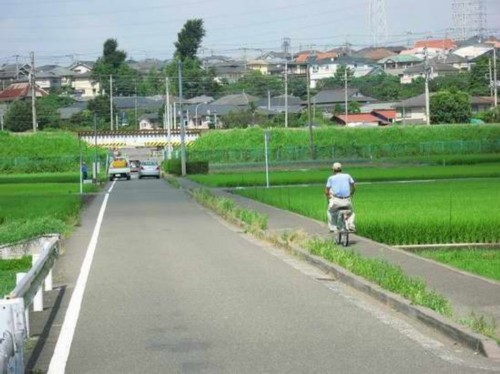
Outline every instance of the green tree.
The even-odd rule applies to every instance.
[[[92,77],[95,81],[99,82],[101,91],[105,92],[109,91],[110,83],[110,76],[113,76],[113,95],[118,95],[129,96],[135,94],[136,83],[140,78],[138,72],[127,65],[125,61],[127,56],[126,52],[118,49],[118,42],[114,39],[107,39],[104,44],[103,49],[103,54],[96,62],[92,71]]]
[[[470,85],[470,72],[461,72],[463,73],[440,76],[436,77],[430,81],[429,88],[431,92],[436,92],[445,90],[454,91],[459,91],[468,92]]]
[[[88,101],[87,105],[87,109],[91,114],[96,113],[97,117],[100,122],[110,123],[110,99],[108,95],[104,96],[98,96],[93,99]],[[113,112],[117,114],[117,108],[113,103]]]
[[[261,97],[267,97],[269,91],[272,96],[282,95],[284,91],[283,82],[279,77],[263,74],[257,70],[250,70],[236,82],[223,87],[223,91],[227,94],[244,92],[250,95]]]
[[[22,132],[33,129],[32,118],[32,111],[31,102],[27,101],[14,101],[9,107],[5,115],[4,122],[5,120],[5,128],[13,132]]]
[[[205,35],[205,30],[203,26],[203,19],[192,19],[187,21],[184,25],[182,29],[178,34],[178,40],[174,44],[176,48],[175,56],[174,57],[183,61],[188,58],[191,59],[195,59],[203,38]]]
[[[455,123],[465,123],[469,121],[471,116],[471,109],[470,98],[467,93],[459,91],[441,91],[431,96],[430,101],[431,122],[439,124],[444,123],[448,124]]]
[[[489,95],[490,91],[489,72],[489,56],[483,56],[477,60],[471,70],[470,75],[470,82],[469,93],[473,96],[484,96]]]

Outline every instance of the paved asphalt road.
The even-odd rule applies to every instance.
[[[116,181],[109,196],[66,368],[67,373],[401,373],[489,373],[499,370],[499,366],[451,343],[344,286],[308,265],[249,237],[226,224],[196,203],[182,191],[171,187],[164,180]],[[69,243],[64,256],[71,256],[75,244],[85,242],[81,238]],[[88,235],[91,230],[88,217],[80,229]],[[101,196],[92,203],[91,212],[104,200]],[[73,285],[68,283],[66,292],[71,293]]]

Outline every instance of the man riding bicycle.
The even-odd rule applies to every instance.
[[[337,221],[339,217],[338,210],[345,209],[350,210],[351,214],[347,221],[347,229],[350,231],[355,231],[354,218],[354,214],[352,206],[351,198],[355,191],[355,183],[352,177],[346,173],[342,173],[342,164],[336,161],[332,166],[333,174],[328,178],[325,189],[325,193],[328,203],[327,215],[328,219],[328,225],[330,232],[337,232]]]

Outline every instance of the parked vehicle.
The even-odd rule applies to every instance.
[[[140,160],[129,160],[130,165],[131,173],[137,173],[139,172],[141,163]]]
[[[141,179],[145,177],[154,177],[158,179],[160,178],[160,166],[158,162],[153,160],[148,160],[146,161],[142,161],[141,164],[139,171],[139,179]]]
[[[131,177],[131,171],[128,159],[121,157],[115,157],[110,164],[108,172],[110,181],[114,180],[116,178],[125,178],[130,181]]]

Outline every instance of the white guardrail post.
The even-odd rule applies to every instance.
[[[52,268],[59,253],[59,235],[54,235],[40,238],[41,249],[38,253],[33,253],[33,264],[29,272],[24,274],[20,273],[17,276],[17,285],[13,291],[0,300],[0,374],[20,374],[24,373],[24,363],[23,358],[24,348],[24,341],[29,335],[29,326],[28,313],[30,304],[34,304],[34,311],[43,310],[43,302],[42,289],[45,282],[45,290],[52,290]]]

